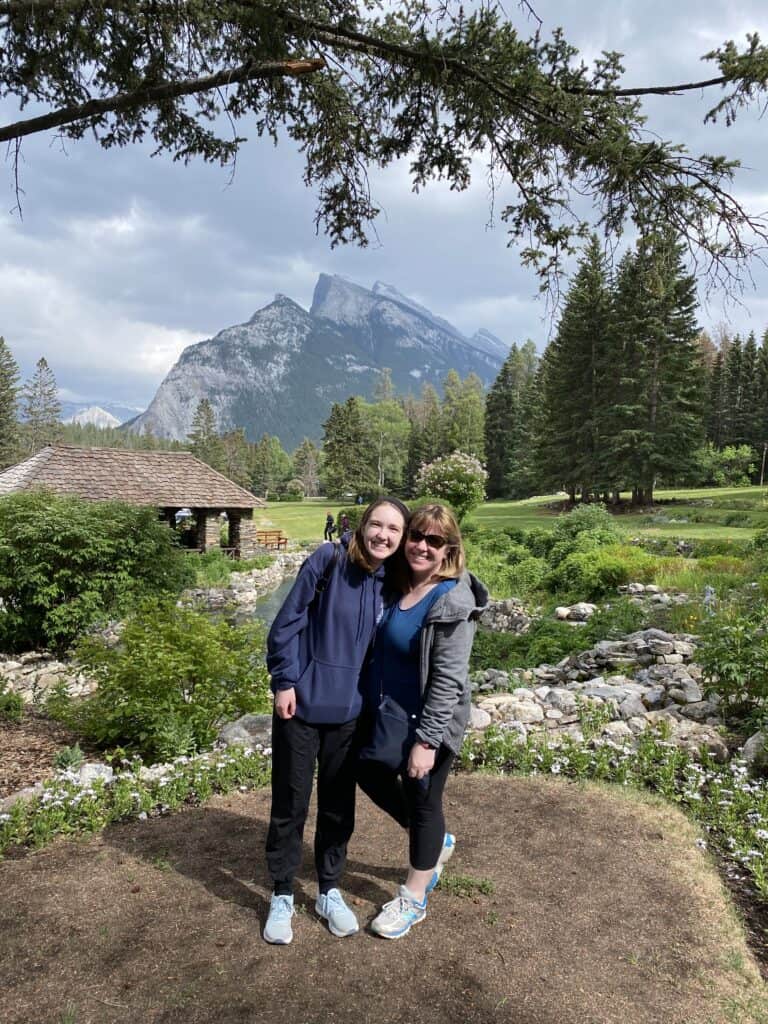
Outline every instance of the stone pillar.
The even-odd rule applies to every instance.
[[[197,546],[204,551],[220,546],[220,526],[217,511],[207,510],[196,510],[197,542]]]
[[[238,542],[236,546],[239,548],[241,558],[250,558],[255,555],[257,546],[256,539],[256,526],[253,519],[253,511],[249,509],[242,511],[238,524]]]

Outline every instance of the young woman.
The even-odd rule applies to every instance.
[[[314,848],[319,890],[315,909],[336,936],[346,936],[358,931],[358,922],[341,895],[338,884],[345,865],[347,844],[354,827],[356,748],[353,743],[362,701],[358,679],[380,615],[384,562],[401,548],[409,512],[399,500],[385,497],[369,505],[347,547],[324,543],[303,563],[295,583],[273,623],[267,640],[267,663],[275,696],[272,738],[272,806],[266,846],[267,864],[275,886],[263,936],[269,943],[286,944],[292,941],[293,883],[301,864],[303,835],[316,763],[318,767],[318,806]]]
[[[398,938],[426,916],[427,896],[439,880],[443,866],[453,852],[456,839],[446,831],[441,798],[453,760],[459,751],[470,712],[469,657],[478,618],[489,598],[485,586],[465,570],[465,558],[459,527],[451,511],[436,503],[417,510],[411,517],[403,550],[402,597],[389,606],[378,629],[365,684],[366,706],[372,717],[383,695],[391,697],[409,714],[419,717],[415,740],[403,768],[394,771],[373,760],[360,760],[357,779],[364,792],[408,831],[409,861],[405,882],[373,921],[370,928],[384,938]]]

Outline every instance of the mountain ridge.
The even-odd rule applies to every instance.
[[[319,274],[309,312],[289,296],[280,293],[245,322],[224,328],[211,338],[186,347],[163,381],[148,408],[125,427],[136,433],[148,428],[158,436],[183,440],[189,433],[198,402],[203,398],[210,400],[220,431],[243,427],[249,440],[257,440],[263,433],[276,434],[287,448],[295,447],[305,435],[318,440],[332,403],[356,394],[371,398],[381,369],[389,367],[397,394],[418,393],[427,381],[438,388],[450,368],[463,376],[475,371],[487,387],[494,380],[509,349],[489,332],[480,331],[471,339],[391,286],[378,281],[371,290],[337,275]]]

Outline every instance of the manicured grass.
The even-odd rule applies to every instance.
[[[768,488],[750,487],[746,488],[722,488],[659,490],[655,496],[661,507],[654,513],[634,513],[622,515],[620,521],[629,534],[656,537],[725,540],[750,540],[757,529],[768,526]],[[527,530],[537,527],[552,529],[558,517],[549,507],[563,500],[563,495],[551,494],[518,501],[488,501],[468,516],[467,521],[483,529],[499,529],[511,526]],[[256,511],[257,527],[279,527],[293,540],[319,541],[322,537],[326,513],[330,511],[336,519],[341,503],[315,498],[298,503],[269,503],[266,509]]]
[[[346,504],[336,503],[322,499],[312,498],[299,502],[270,502],[265,509],[256,509],[254,514],[257,529],[280,528],[291,540],[313,542],[322,541],[326,515],[330,511],[336,521],[340,507],[347,507]]]

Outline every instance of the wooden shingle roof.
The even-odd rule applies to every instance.
[[[264,501],[233,482],[187,452],[149,451],[78,447],[67,445],[49,445],[32,457],[0,473],[0,495],[33,489],[46,489],[58,494],[74,495],[93,501],[119,500],[132,504],[172,508],[246,509],[264,506]]]

